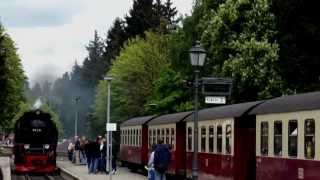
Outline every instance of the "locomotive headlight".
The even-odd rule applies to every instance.
[[[30,144],[24,144],[24,149],[29,149],[30,148]]]
[[[49,149],[50,147],[50,145],[49,144],[45,144],[44,147],[45,149]]]

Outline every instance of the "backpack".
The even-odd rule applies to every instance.
[[[155,170],[161,174],[164,174],[167,169],[168,169],[169,164],[171,160],[171,155],[169,150],[167,146],[165,145],[160,144],[159,146],[158,144],[155,150],[154,157],[154,166]]]

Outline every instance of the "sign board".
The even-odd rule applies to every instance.
[[[208,96],[206,97],[205,98],[205,103],[210,104],[226,104],[226,97],[224,96]]]
[[[206,95],[217,96],[228,96],[231,94],[232,84],[232,79],[228,78],[217,78],[209,77],[206,77],[202,78],[202,94]]]
[[[116,131],[117,129],[116,123],[106,123],[106,129],[107,133],[109,131]]]

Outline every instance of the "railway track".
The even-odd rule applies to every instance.
[[[22,174],[12,174],[11,179],[12,180],[65,180],[65,179],[58,175],[38,175]]]

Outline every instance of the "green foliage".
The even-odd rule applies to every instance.
[[[279,67],[282,77],[287,83],[290,89],[295,90],[298,92],[306,92],[320,90],[320,85],[319,81],[320,73],[319,69],[320,65],[320,57],[319,50],[320,36],[319,9],[316,1],[286,0],[272,0],[272,11],[275,15],[278,29],[277,41],[279,44],[280,50],[279,54],[280,56]]]
[[[108,75],[114,77],[112,84],[112,102],[111,106],[112,112],[112,122],[126,120],[128,117],[140,115],[144,114],[144,107],[149,97],[152,93],[154,88],[153,83],[159,78],[162,71],[168,67],[166,46],[167,42],[166,38],[155,34],[149,31],[146,35],[145,39],[140,38],[136,38],[128,42],[128,43],[121,51]],[[104,126],[99,126],[106,121],[105,115],[106,101],[106,86],[105,82],[101,81],[97,89],[97,95],[95,99],[93,116],[94,116],[93,124],[91,122],[91,129],[95,131],[103,132]]]
[[[190,110],[193,108],[192,102],[188,101],[190,99],[190,95],[184,86],[184,81],[183,76],[179,73],[174,71],[170,68],[169,68],[162,72],[159,79],[154,82],[154,91],[148,103],[146,104],[154,104],[157,106],[147,106],[145,111],[152,113],[169,113],[185,111]]]
[[[222,3],[212,17],[205,23],[207,25],[202,35],[202,41],[208,51],[209,60],[207,63],[211,69],[212,73],[217,76],[223,76],[232,77],[234,81],[233,97],[235,101],[247,101],[278,96],[285,92],[284,84],[277,70],[277,63],[279,60],[279,48],[277,42],[274,40],[276,32],[274,15],[270,11],[270,2],[267,0],[243,0],[239,1],[235,0],[227,0],[223,5]]]
[[[21,61],[17,53],[17,50],[14,44],[14,42],[10,37],[5,31],[3,27],[0,22],[0,127],[7,131],[9,130],[12,124],[12,120],[14,116],[18,111],[17,107],[25,101],[23,93],[24,89],[24,85],[25,79],[24,72],[22,68]]]

